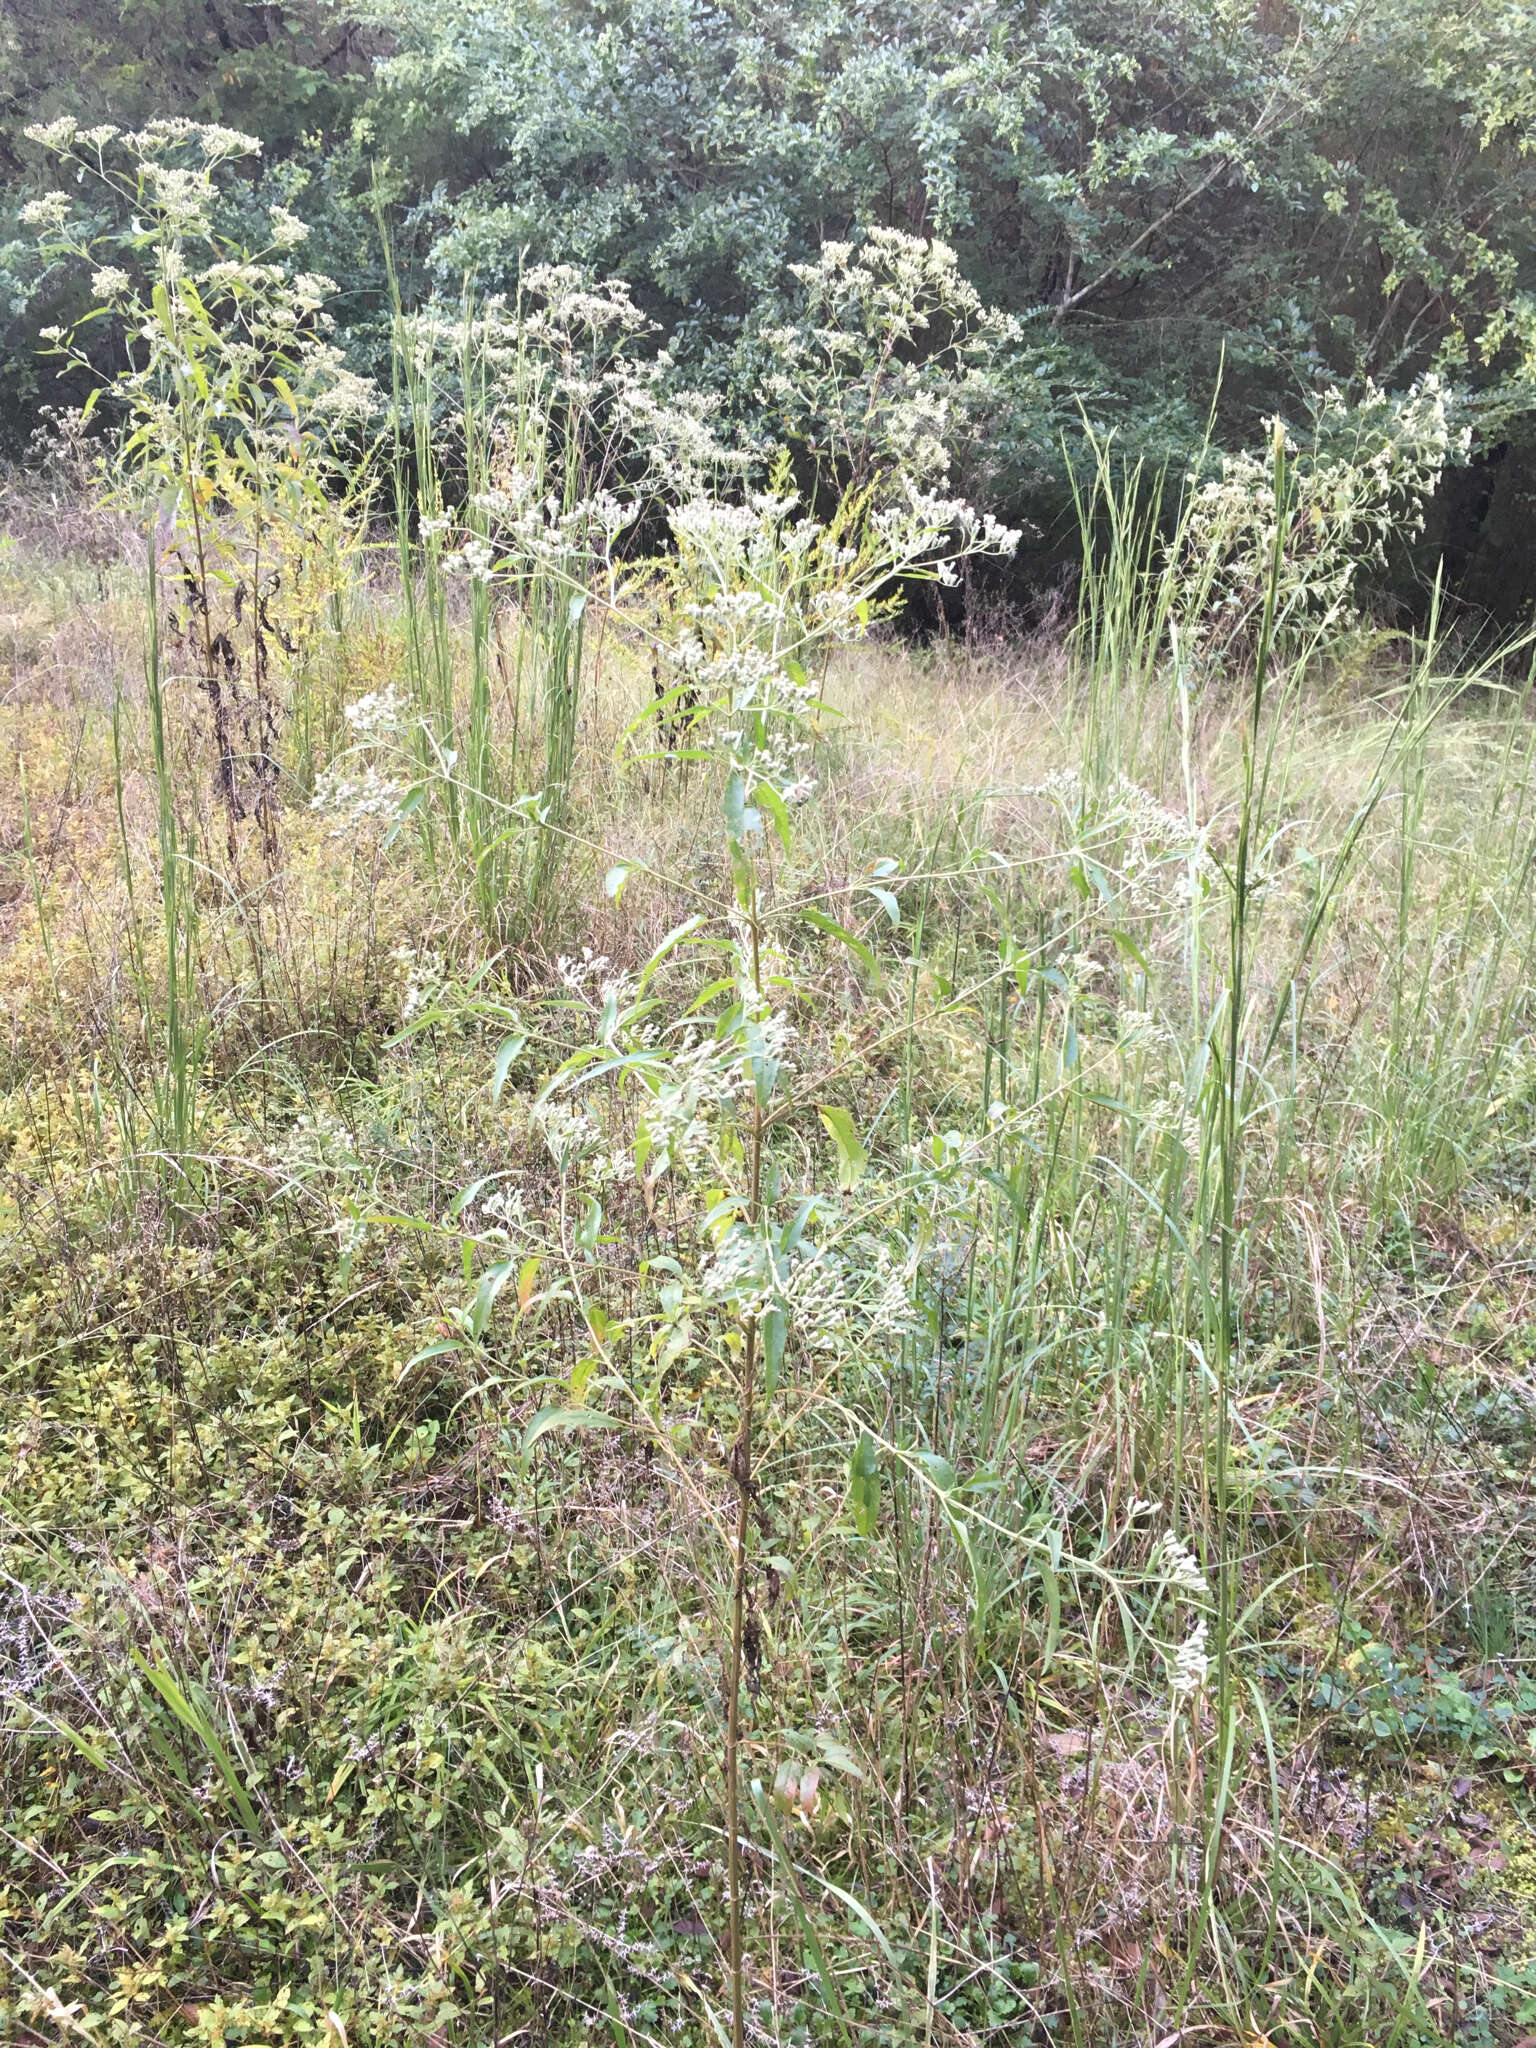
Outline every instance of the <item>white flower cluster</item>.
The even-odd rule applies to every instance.
[[[1445,465],[1465,455],[1470,430],[1452,423],[1449,390],[1433,371],[1398,395],[1368,382],[1363,399],[1350,402],[1337,389],[1326,394],[1316,414],[1312,446],[1303,454],[1282,420],[1272,420],[1269,451],[1223,456],[1219,474],[1196,488],[1185,538],[1183,573],[1187,591],[1205,608],[1208,624],[1251,617],[1268,584],[1280,521],[1284,523],[1278,604],[1279,615],[1313,620],[1350,618],[1359,570],[1366,561],[1386,562],[1386,543],[1394,531],[1416,534]],[[1276,503],[1275,447],[1284,449],[1289,475],[1287,502]]]
[[[808,1350],[826,1354],[899,1345],[904,1338],[920,1335],[924,1323],[914,1296],[915,1265],[910,1256],[900,1264],[888,1243],[862,1238],[846,1253],[814,1246],[796,1263],[785,1292],[797,1334]]]
[[[1152,1553],[1151,1565],[1172,1587],[1193,1598],[1209,1598],[1209,1586],[1194,1552],[1174,1531],[1168,1530]]]
[[[558,978],[573,992],[586,995],[588,984],[599,985],[611,964],[608,956],[594,952],[591,947],[584,947],[580,956],[559,955],[556,964]]]
[[[587,947],[580,956],[560,956],[556,966],[561,981],[596,1017],[596,1043],[639,1056],[631,1072],[643,1092],[634,1154],[609,1140],[591,1114],[558,1095],[549,1097],[535,1113],[562,1171],[581,1164],[589,1177],[626,1182],[642,1171],[649,1186],[670,1170],[699,1173],[709,1161],[723,1109],[751,1093],[755,1074],[771,1067],[776,1075],[788,1066],[788,1051],[797,1036],[788,1018],[772,1011],[750,984],[738,955],[742,1001],[733,1030],[719,1036],[687,1021],[666,1031],[645,1016],[633,977],[614,973],[609,958]]]
[[[608,1030],[617,1028],[619,1016],[634,1000],[636,985],[632,977],[623,973],[614,973],[608,956],[594,952],[590,947],[584,947],[580,956],[559,955],[556,962],[557,974],[562,983],[590,1007],[613,1012],[613,1021]],[[641,1032],[640,1037],[648,1042],[649,1033]]]
[[[319,774],[311,801],[311,809],[329,814],[334,820],[331,836],[336,837],[370,822],[376,823],[397,810],[408,786],[399,780],[384,776],[370,763],[349,772],[340,765],[329,766]]]
[[[663,396],[659,386],[672,367],[671,357],[663,354],[644,364],[626,367],[628,373],[614,382],[614,408],[617,419],[636,452],[645,460],[650,477],[683,495],[692,495],[705,480],[744,472],[750,459],[745,451],[730,449],[718,437],[711,418],[721,403],[715,395],[691,391],[671,392]]]
[[[677,607],[681,631],[656,645],[658,670],[666,673],[669,688],[684,686],[693,705],[723,717],[719,740],[728,757],[754,782],[770,784],[786,802],[802,802],[816,787],[808,768],[809,744],[797,733],[818,693],[802,666],[815,644],[858,637],[868,610],[859,598],[836,587],[853,565],[854,552],[835,543],[817,521],[793,515],[796,500],[789,496],[758,492],[742,505],[699,496],[675,506],[670,517],[684,593]]]
[[[531,1115],[540,1130],[551,1157],[563,1175],[571,1175],[585,1167],[595,1179],[620,1181],[632,1177],[633,1165],[621,1151],[607,1151],[605,1133],[595,1119],[585,1111],[557,1098],[549,1098],[535,1105]]]
[[[1017,548],[1022,532],[1004,526],[989,512],[979,512],[964,499],[943,496],[909,481],[903,499],[876,514],[876,524],[893,552],[913,557],[935,555],[957,544],[968,555],[1010,557]],[[950,562],[942,559],[935,568],[941,582],[952,584],[958,579]]]
[[[407,335],[417,373],[428,386],[460,377],[462,364],[473,362],[490,423],[489,472],[460,506],[445,513],[433,506],[421,524],[424,536],[460,535],[444,562],[445,570],[480,583],[521,582],[542,569],[573,592],[601,571],[611,573],[616,541],[639,515],[648,483],[677,484],[725,455],[708,431],[706,400],[674,409],[657,394],[666,360],[638,361],[632,347],[649,326],[621,282],[593,287],[572,270],[537,265],[525,273],[515,306],[497,294],[456,319],[434,309],[412,316]],[[565,448],[574,465],[559,489],[547,488],[560,466],[544,459],[556,446]],[[685,444],[690,454],[680,462],[675,447]]]
[[[528,1230],[530,1221],[524,1197],[520,1190],[509,1186],[501,1186],[479,1198],[475,1205],[482,1216],[488,1220],[488,1227],[508,1237],[520,1236]]]
[[[1177,865],[1176,888],[1186,888],[1191,870],[1198,876],[1212,871],[1203,834],[1184,813],[1170,808],[1124,774],[1116,774],[1101,791],[1090,786],[1078,769],[1055,770],[1040,782],[1020,788],[1017,795],[1044,798],[1058,808],[1068,832],[1067,853],[1088,853],[1102,866],[1112,857],[1124,884],[1144,891],[1158,871]]]
[[[167,117],[153,120],[144,128],[123,136],[125,146],[136,155],[147,158],[172,149],[195,146],[209,166],[239,156],[262,154],[262,142],[256,137],[218,124],[198,122],[186,117]]]
[[[147,193],[163,226],[178,236],[201,238],[209,235],[216,192],[207,165],[192,167],[150,161],[144,164],[142,173]]]
[[[357,1141],[349,1127],[335,1110],[323,1108],[299,1115],[273,1155],[283,1166],[294,1172],[312,1171],[317,1168],[350,1168],[358,1164]]]
[[[691,1025],[686,1028],[680,1045],[672,1052],[646,1106],[644,1123],[650,1146],[645,1169],[651,1179],[675,1166],[691,1176],[706,1165],[721,1108],[746,1094],[750,1084],[742,1066],[739,1046],[733,1041],[721,1041]]]
[[[61,231],[69,220],[70,202],[67,194],[56,191],[26,202],[20,209],[19,218],[21,224],[47,233]]]
[[[749,1007],[759,1014],[749,1016],[743,1028],[744,1049],[750,1060],[762,1059],[772,1061],[782,1074],[795,1071],[791,1053],[799,1038],[798,1030],[785,1012],[765,1009],[763,997],[744,973],[740,981],[743,996]]]
[[[272,243],[275,248],[286,251],[297,246],[308,238],[309,230],[307,225],[280,204],[269,207]]]
[[[36,123],[28,126],[24,131],[27,138],[42,147],[55,151],[66,151],[72,146],[80,132],[76,120],[69,116],[62,116],[49,123]]]
[[[728,1303],[742,1320],[759,1320],[772,1305],[776,1277],[772,1252],[761,1234],[740,1223],[733,1226],[700,1271],[700,1283],[705,1294],[718,1302]]]
[[[492,487],[472,494],[460,515],[442,514],[422,518],[420,531],[428,538],[450,535],[461,527],[465,536],[442,559],[443,572],[488,585],[500,579],[523,580],[539,568],[551,568],[566,582],[577,580],[583,562],[591,569],[607,564],[619,534],[634,521],[638,510],[604,488],[566,503],[554,493],[535,494],[538,479],[529,472],[513,468]]]
[[[877,226],[858,242],[825,242],[815,263],[792,267],[804,300],[799,320],[763,336],[774,362],[763,384],[775,412],[792,423],[797,435],[838,466],[857,489],[873,485],[881,502],[888,504],[910,478],[923,485],[944,480],[959,445],[968,445],[973,467],[986,468],[985,423],[1004,401],[995,371],[1003,352],[1020,334],[1017,321],[986,307],[962,275],[955,252],[946,243]]]
[[[495,573],[495,554],[489,543],[477,538],[466,541],[459,549],[445,557],[443,563],[444,572],[450,575],[464,575],[471,581],[489,585]]]
[[[859,641],[903,574],[945,578],[957,556],[1010,552],[1019,537],[958,499],[929,492],[909,476],[896,475],[879,506],[859,529],[825,525],[802,510],[795,494],[782,490],[753,492],[741,503],[698,492],[674,503],[668,515],[674,544],[677,632],[655,646],[659,679],[665,673],[669,701],[685,705],[688,730],[712,726],[722,753],[753,786],[767,784],[785,804],[802,802],[815,791],[806,728],[820,692],[812,672],[834,646]]]
[[[634,335],[644,332],[650,323],[634,305],[626,282],[611,279],[593,287],[582,271],[571,265],[540,264],[523,273],[524,301],[543,301],[524,312],[528,330],[557,344],[564,353],[573,353],[582,343],[602,334]]]
[[[374,744],[397,735],[404,727],[407,717],[406,706],[397,688],[391,684],[380,690],[370,692],[348,704],[344,710],[344,717],[358,744]]]
[[[745,953],[739,953],[739,987],[744,1008],[736,1029],[724,1038],[686,1023],[675,1045],[648,1067],[644,1078],[649,1094],[642,1122],[646,1139],[645,1172],[651,1182],[675,1167],[694,1175],[707,1165],[723,1113],[730,1104],[747,1100],[754,1090],[754,1072],[771,1068],[775,1078],[794,1069],[789,1055],[799,1036],[788,1016],[772,1010],[750,980]],[[654,1046],[658,1034],[648,1026],[626,1036],[626,1044]]]
[[[1122,774],[1114,778],[1105,822],[1122,844],[1121,864],[1129,879],[1171,856],[1205,862],[1207,857],[1201,836],[1186,815],[1159,802],[1151,793]]]
[[[1170,1689],[1176,1698],[1187,1699],[1201,1692],[1207,1680],[1210,1666],[1208,1650],[1208,1624],[1206,1618],[1202,1616],[1197,1618],[1188,1636],[1179,1645],[1170,1659],[1168,1673]]]
[[[341,426],[367,420],[376,412],[379,402],[377,390],[368,378],[347,368],[341,360],[339,350],[312,345],[306,351],[308,373],[314,381],[309,399],[312,412],[319,418]]]

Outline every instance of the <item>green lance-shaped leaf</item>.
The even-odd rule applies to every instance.
[[[498,1051],[492,1078],[491,1093],[493,1102],[499,1101],[512,1067],[525,1047],[526,1039],[523,1034],[514,1033],[504,1040]]]
[[[765,782],[758,785],[754,793],[754,803],[767,812],[780,841],[786,858],[793,858],[793,833],[788,810],[781,795],[771,784]]]
[[[838,1186],[850,1192],[858,1183],[868,1166],[868,1154],[860,1140],[852,1118],[847,1110],[831,1106],[819,1106],[818,1115],[836,1147],[838,1156]]]
[[[801,918],[820,932],[835,938],[857,957],[873,973],[879,973],[876,956],[868,944],[834,919],[812,906],[804,906],[800,912]]]
[[[878,1522],[880,1489],[878,1455],[873,1437],[867,1430],[862,1432],[850,1460],[849,1473],[849,1501],[857,1532],[867,1538],[873,1534]]]

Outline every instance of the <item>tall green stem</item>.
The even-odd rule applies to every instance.
[[[741,1374],[740,1425],[732,1457],[732,1472],[738,1491],[732,1594],[732,1630],[727,1707],[726,1774],[733,2048],[745,2048],[745,2001],[739,1825],[740,1697],[746,1626],[752,1475],[753,1425],[759,1323],[755,1315],[745,1320]],[[761,1089],[754,1087],[750,1158],[749,1227],[755,1231],[760,1221],[764,1124]],[[754,991],[761,988],[759,899],[754,883],[748,909]]]

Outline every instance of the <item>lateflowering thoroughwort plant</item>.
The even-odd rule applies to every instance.
[[[422,770],[440,781],[449,836],[472,860],[477,908],[489,934],[504,933],[522,882],[538,909],[546,903],[558,868],[572,777],[589,621],[614,603],[620,542],[658,496],[674,499],[732,465],[709,429],[704,401],[661,397],[662,364],[636,353],[648,325],[621,284],[589,285],[568,269],[542,266],[527,271],[516,302],[465,295],[457,314],[396,312],[395,470],[397,531]],[[468,587],[468,700],[460,703],[449,595],[455,582]],[[543,741],[538,782],[529,790],[521,762],[526,697]]]
[[[356,544],[367,475],[354,436],[375,405],[372,388],[344,368],[324,305],[333,283],[291,262],[308,230],[281,206],[271,208],[271,245],[254,255],[218,234],[213,225],[218,165],[260,148],[253,138],[185,121],[162,121],[129,136],[60,122],[33,132],[117,202],[129,222],[87,242],[71,235],[65,194],[41,203],[50,251],[96,261],[93,282],[103,303],[83,326],[109,320],[120,332],[123,361],[96,388],[122,430],[116,451],[121,490],[134,507],[153,514],[151,569],[178,655],[190,665],[211,709],[231,860],[238,863],[238,825],[252,816],[268,866],[276,865],[278,842],[278,671],[313,630],[345,572],[345,557]],[[64,359],[90,369],[83,331],[52,337]]]
[[[760,729],[757,780],[792,804],[813,791],[814,781],[805,770],[832,651],[861,637],[877,617],[897,609],[896,582],[951,584],[960,562],[1012,550],[1019,536],[959,500],[906,481],[878,504],[868,491],[849,492],[827,522],[802,514],[782,459],[767,490],[735,505],[697,496],[680,504],[669,517],[675,552],[664,570],[671,610],[682,629],[657,645],[658,697],[651,712],[674,754],[704,758]]]
[[[1352,403],[1332,389],[1315,406],[1309,447],[1279,420],[1272,421],[1270,448],[1221,456],[1217,474],[1193,480],[1168,557],[1186,643],[1212,653],[1236,636],[1253,643],[1271,596],[1283,644],[1305,635],[1316,643],[1356,620],[1360,579],[1370,563],[1386,568],[1389,539],[1414,539],[1423,529],[1425,509],[1447,465],[1466,459],[1471,430],[1456,420],[1451,394],[1440,377],[1429,372],[1404,393],[1390,395],[1369,382],[1362,398]],[[1275,465],[1283,456],[1288,483],[1283,495],[1274,489]]]
[[[557,1204],[540,1217],[518,1192],[472,1185],[454,1208],[458,1228],[483,1215],[488,1242],[509,1242],[457,1322],[422,1357],[483,1342],[499,1295],[513,1282],[521,1312],[573,1301],[588,1347],[556,1404],[540,1409],[524,1432],[524,1464],[549,1432],[629,1424],[659,1453],[726,1565],[714,1582],[719,1620],[733,2031],[745,2040],[743,1693],[756,1696],[765,1640],[753,1575],[753,1530],[765,1510],[759,1447],[766,1429],[785,1451],[814,1414],[841,1445],[855,1525],[868,1535],[878,1515],[880,1458],[896,1454],[946,1499],[952,1527],[964,1537],[965,1518],[954,1470],[928,1448],[893,1444],[867,1430],[841,1379],[899,1351],[916,1313],[898,1235],[879,1231],[916,1189],[952,1180],[965,1155],[959,1139],[937,1142],[874,1200],[874,1223],[842,1213],[868,1162],[850,1111],[820,1099],[836,1079],[797,1071],[795,941],[830,942],[873,966],[871,947],[802,889],[795,817],[816,795],[817,676],[834,648],[861,637],[899,579],[948,579],[965,556],[1007,553],[1017,536],[958,502],[908,487],[875,512],[861,498],[826,524],[804,515],[783,488],[734,505],[695,495],[673,510],[675,626],[660,655],[679,682],[630,734],[683,719],[688,757],[720,775],[727,899],[690,889],[699,906],[632,975],[615,975],[602,958],[561,961],[561,975],[592,1028],[546,1083],[532,1113],[560,1177]],[[718,1460],[731,1489],[723,1503],[689,1466],[673,1425],[678,1378],[703,1359],[730,1389]],[[670,1223],[673,1249],[643,1257],[630,1285],[650,1307],[620,1320],[610,1307],[616,1260],[611,1211],[638,1210],[639,1236],[652,1240]],[[415,1030],[456,1009],[506,1029],[492,1085],[498,1096],[527,1041],[523,1018],[477,986],[411,1020]],[[868,874],[868,909],[879,918],[899,917],[897,863],[882,860]],[[831,1140],[838,1167],[826,1183],[806,1170],[797,1124]],[[645,863],[616,860],[606,879],[615,898]],[[778,1850],[778,1828],[756,1782],[750,1793]],[[821,1971],[829,2006],[842,2011],[835,1980]],[[814,1782],[800,1777],[794,1797],[814,1800]]]
[[[791,266],[801,294],[793,323],[767,330],[763,339],[771,354],[762,396],[811,464],[818,489],[897,491],[912,479],[931,486],[948,482],[957,456],[968,489],[992,467],[982,456],[985,428],[1003,414],[1013,423],[1021,410],[1017,391],[1004,396],[995,373],[1000,357],[1021,338],[1017,321],[986,306],[963,275],[955,252],[944,243],[877,226],[860,243],[826,242],[815,263]]]
[[[808,925],[868,958],[863,942],[795,890],[795,809],[814,798],[813,718],[822,707],[812,676],[835,644],[858,638],[896,577],[948,579],[959,557],[1009,551],[1017,537],[962,505],[911,488],[883,510],[853,506],[828,526],[802,515],[782,490],[734,507],[698,498],[673,512],[681,630],[665,651],[686,695],[692,754],[719,763],[731,901],[699,912],[665,940],[632,983],[618,979],[602,988],[595,1036],[556,1073],[539,1100],[542,1123],[566,1183],[596,1154],[609,1175],[632,1179],[652,1216],[668,1181],[703,1202],[696,1263],[654,1258],[660,1314],[652,1351],[655,1379],[637,1398],[659,1426],[663,1376],[681,1348],[702,1341],[721,1354],[735,1386],[735,1425],[725,1460],[735,1500],[722,1532],[729,1561],[724,1756],[733,2036],[745,2040],[741,1756],[744,1683],[755,1692],[763,1639],[752,1591],[751,1536],[759,1506],[758,1439],[779,1395],[787,1347],[802,1314],[809,1323],[842,1268],[822,1255],[823,1229],[837,1226],[838,1197],[792,1176],[770,1136],[816,1102],[816,1084],[795,1070],[795,1029],[782,999],[795,991],[786,931]],[[838,1187],[851,1193],[866,1156],[848,1111],[826,1104],[819,1112],[839,1158]],[[903,1291],[895,1268],[877,1263],[880,1283],[856,1306],[859,1320],[901,1328]],[[670,1016],[659,987],[690,954],[721,969]],[[855,1514],[867,1518],[876,1486],[874,1444],[862,1434],[851,1465]],[[601,1196],[589,1191],[577,1239],[594,1247],[602,1228]],[[883,863],[870,902],[894,906],[892,863]],[[616,895],[630,872],[620,863],[608,875]]]
[[[281,683],[343,583],[360,528],[368,472],[354,442],[374,403],[370,387],[343,367],[323,305],[332,283],[291,265],[306,228],[280,205],[271,209],[271,244],[256,256],[224,239],[213,226],[218,167],[260,149],[256,140],[224,128],[168,119],[126,135],[107,125],[83,131],[67,118],[29,132],[84,181],[92,180],[123,219],[99,235],[74,225],[68,192],[53,193],[30,209],[50,257],[91,261],[99,307],[77,330],[46,335],[62,358],[99,376],[86,416],[100,403],[117,431],[112,474],[116,495],[144,523],[146,536],[147,694],[156,782],[166,988],[156,1003],[134,927],[130,937],[148,1036],[161,1038],[165,1067],[152,1092],[156,1149],[182,1161],[192,1146],[202,1032],[196,1021],[194,900],[188,877],[194,852],[172,782],[166,655],[191,674],[208,707],[231,874],[226,879],[251,927],[257,982],[264,972],[259,900],[241,882],[241,824],[253,819],[267,871],[279,861]],[[84,330],[109,321],[122,348],[118,367],[101,369]]]
[[[1155,708],[1170,681],[1179,699],[1187,751],[1190,703],[1208,683],[1221,687],[1252,660],[1271,599],[1276,654],[1298,673],[1359,623],[1359,582],[1366,563],[1386,564],[1388,542],[1416,537],[1445,465],[1464,458],[1469,441],[1443,384],[1432,373],[1398,396],[1370,387],[1357,405],[1330,391],[1318,402],[1307,441],[1275,419],[1265,448],[1215,456],[1207,446],[1177,492],[1166,472],[1117,458],[1112,440],[1086,429],[1087,466],[1074,483],[1084,565],[1072,651],[1082,717],[1084,769],[1101,789],[1118,773],[1141,773],[1137,752],[1148,735],[1160,742],[1150,767],[1157,780],[1169,773],[1177,726]],[[1281,503],[1274,489],[1276,436],[1286,464],[1287,488]]]

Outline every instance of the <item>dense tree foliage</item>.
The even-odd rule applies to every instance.
[[[41,404],[79,397],[84,387],[69,378],[58,388],[54,367],[38,355],[39,328],[78,317],[90,304],[86,278],[76,269],[43,260],[20,213],[45,178],[45,154],[25,135],[28,127],[63,116],[129,126],[167,115],[218,121],[257,136],[263,145],[260,171],[228,193],[232,224],[266,218],[256,194],[294,204],[317,232],[317,260],[353,298],[379,269],[371,218],[356,196],[365,189],[371,61],[382,43],[320,0],[292,0],[281,6],[226,0],[0,0],[0,445],[25,441]],[[99,203],[87,190],[80,203]]]
[[[877,225],[944,240],[985,305],[1013,318],[990,358],[989,469],[1007,510],[1060,510],[1061,437],[1086,413],[1137,450],[1185,461],[1201,443],[1216,393],[1218,439],[1239,446],[1276,410],[1305,432],[1331,389],[1357,401],[1439,371],[1453,387],[1477,465],[1444,489],[1430,533],[1476,599],[1497,604],[1521,596],[1530,571],[1498,551],[1533,477],[1532,397],[1536,372],[1536,13],[1528,0],[1142,0],[991,0],[958,8],[909,0],[366,0],[349,21],[311,0],[294,9],[164,0],[126,12],[79,0],[57,25],[9,31],[19,53],[0,153],[17,188],[31,175],[19,128],[40,113],[195,112],[249,126],[266,142],[265,172],[322,233],[317,252],[362,316],[378,282],[365,189],[380,174],[440,286],[512,287],[526,260],[562,261],[628,281],[688,371],[720,388],[745,420],[773,432],[761,336],[787,317],[794,265]],[[26,328],[47,316],[48,283],[32,280],[16,244],[6,375],[12,392],[31,388]]]
[[[751,402],[756,328],[777,316],[787,265],[872,222],[945,238],[985,299],[1021,320],[1010,359],[1013,500],[1054,457],[1063,416],[1081,405],[1139,447],[1182,455],[1198,444],[1219,382],[1224,428],[1240,439],[1270,410],[1305,419],[1327,387],[1401,386],[1432,366],[1456,378],[1488,452],[1503,446],[1529,403],[1536,316],[1534,11],[1497,0],[1368,0],[1359,5],[1186,0],[1127,6],[1096,0],[994,0],[958,9],[929,0],[634,1],[624,6],[522,0],[374,0],[373,18],[399,38],[387,88],[456,122],[488,169],[464,183],[438,251],[444,271],[508,280],[524,247],[630,278],[683,348]]]

